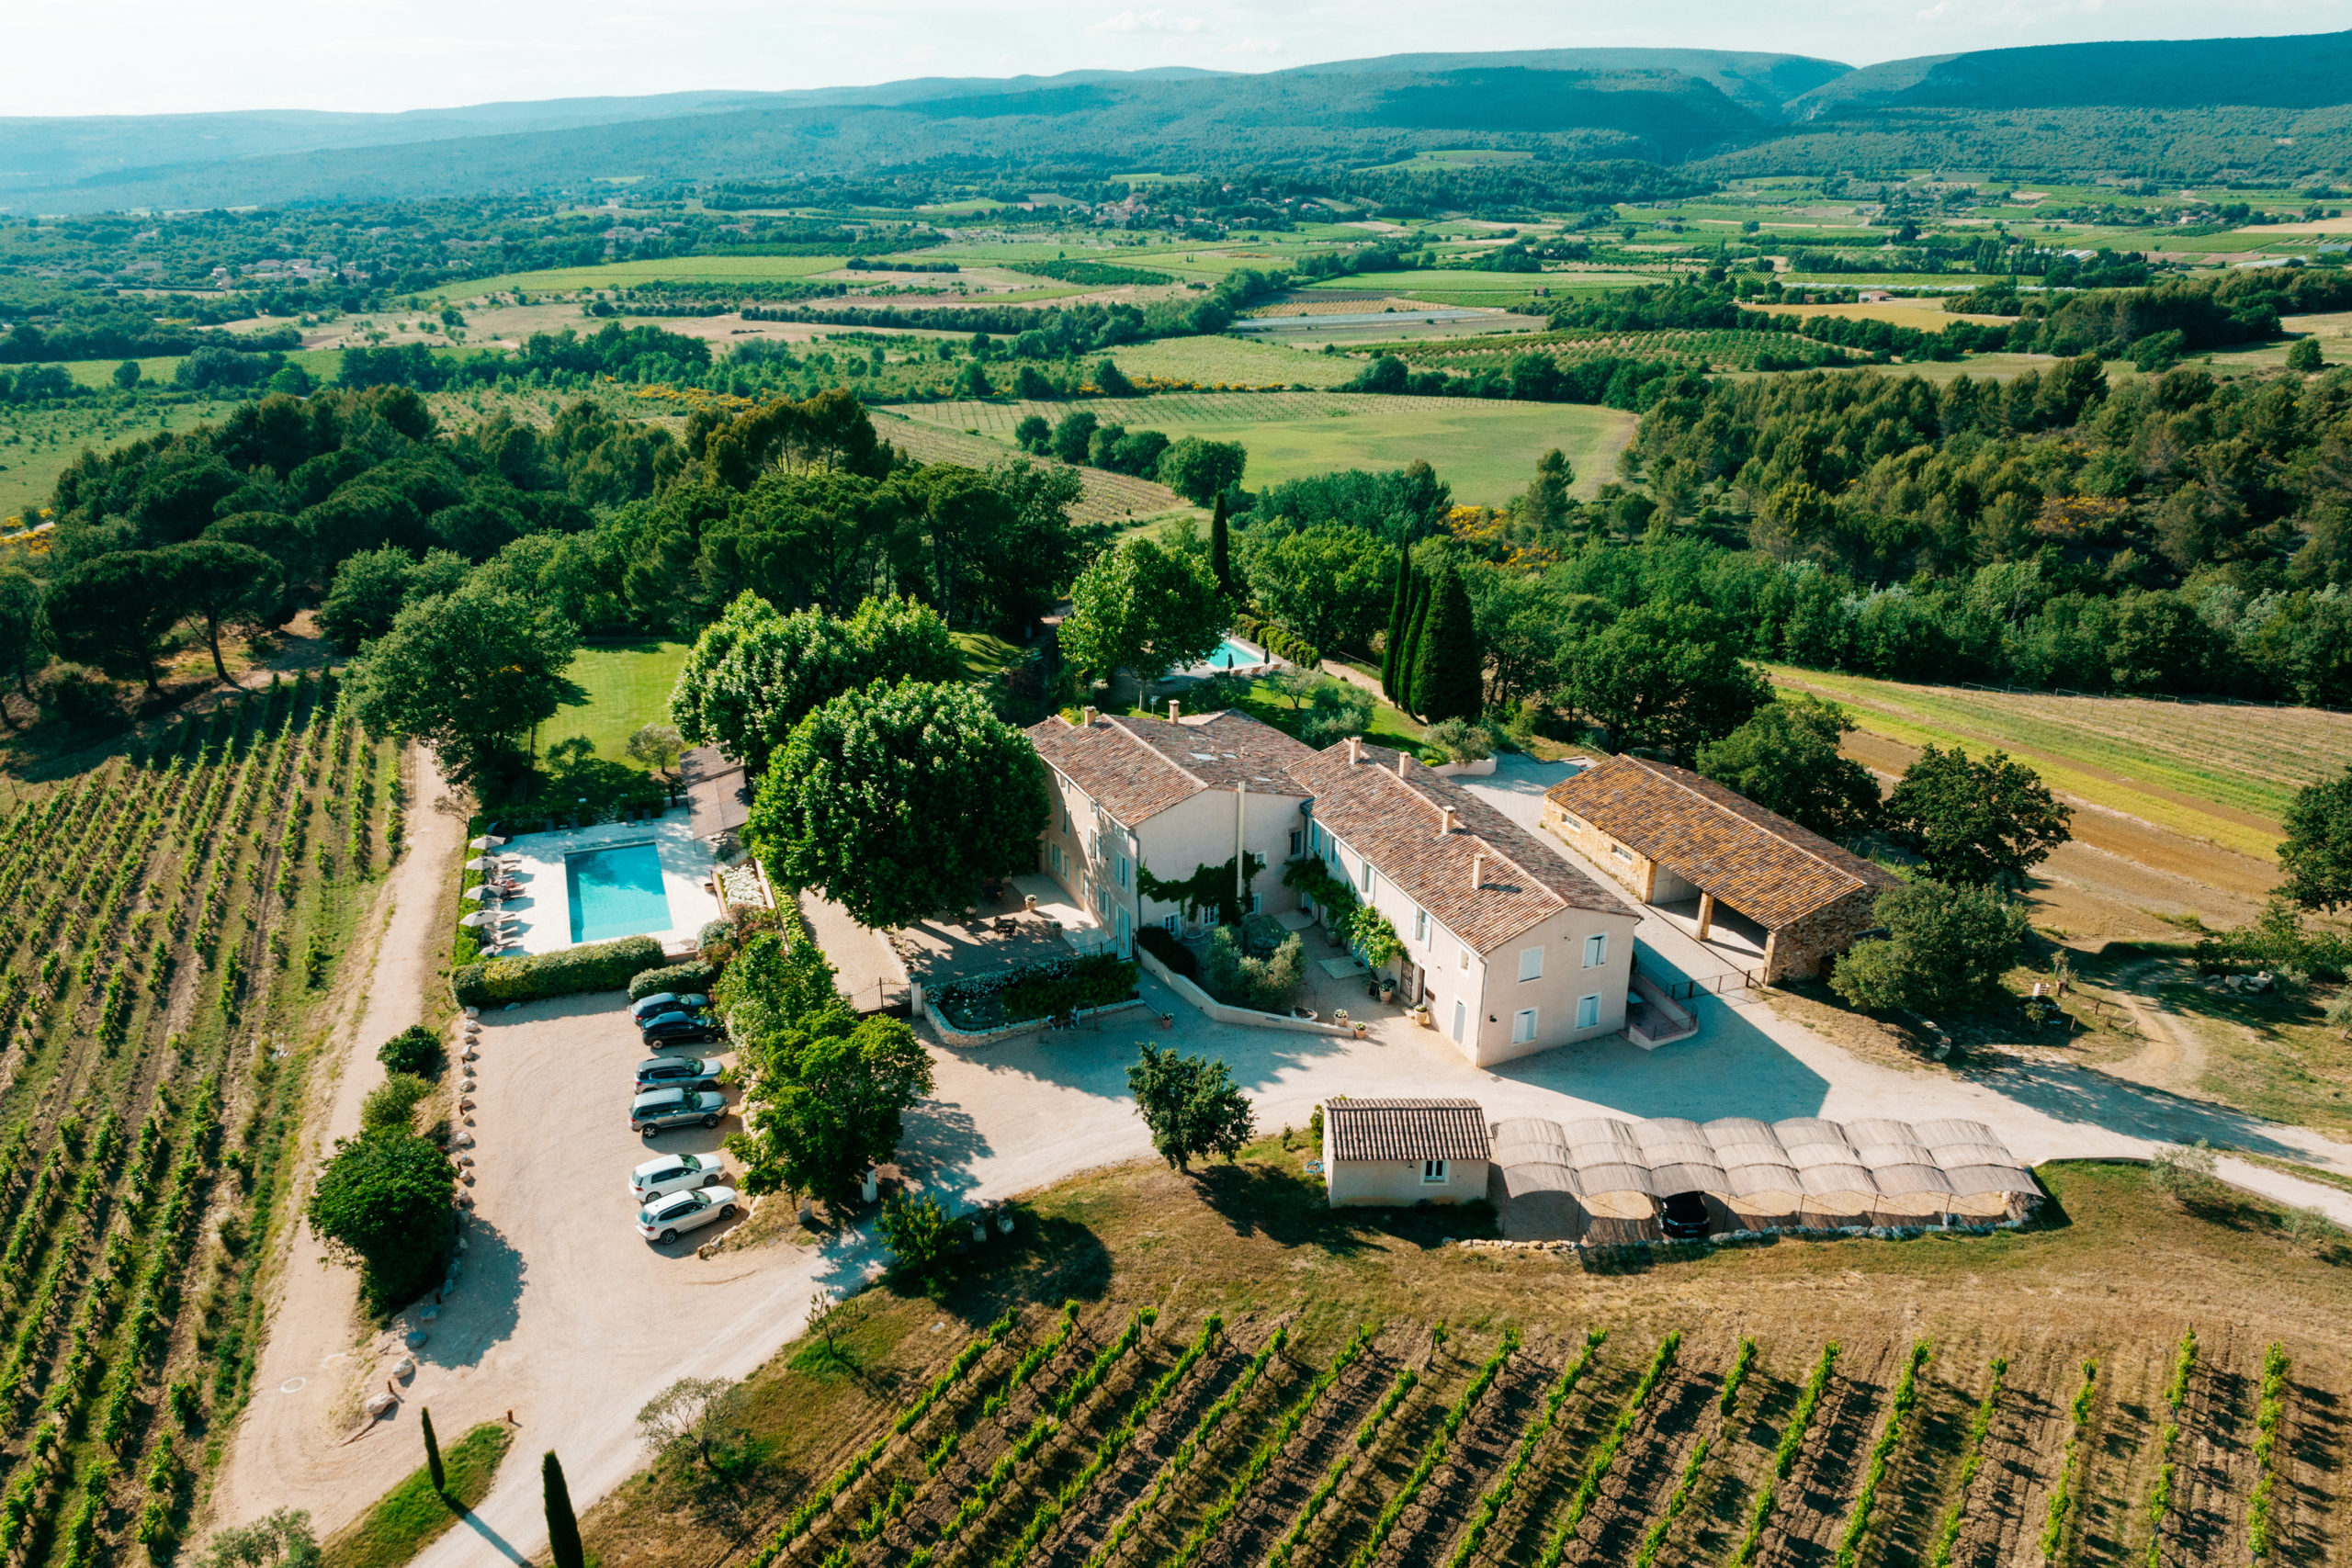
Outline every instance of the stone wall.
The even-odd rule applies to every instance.
[[[1625,887],[1641,903],[1652,902],[1656,873],[1652,862],[1547,799],[1541,818],[1545,829],[1583,855],[1586,860]]]
[[[1823,973],[1829,960],[1848,951],[1863,932],[1878,926],[1874,909],[1879,889],[1861,887],[1789,925],[1770,933],[1761,977],[1769,984],[1786,978],[1813,978]]]

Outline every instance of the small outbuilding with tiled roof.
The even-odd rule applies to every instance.
[[[1646,905],[1666,907],[1696,900],[1696,936],[1707,942],[1727,912],[1744,918],[1762,931],[1760,981],[1816,976],[1877,923],[1873,908],[1879,894],[1900,884],[1891,873],[1698,773],[1648,758],[1613,757],[1555,785],[1545,795],[1544,825]]]
[[[1487,1196],[1490,1156],[1489,1132],[1481,1105],[1469,1100],[1336,1098],[1323,1104],[1323,1162],[1330,1206],[1446,1204],[1480,1200]]]

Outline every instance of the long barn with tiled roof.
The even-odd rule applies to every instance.
[[[1697,899],[1697,935],[1704,942],[1724,910],[1736,911],[1767,932],[1759,980],[1815,976],[1876,923],[1873,909],[1878,894],[1899,884],[1891,873],[1721,785],[1688,770],[1642,757],[1613,757],[1553,787],[1545,795],[1544,826],[1648,906]]]

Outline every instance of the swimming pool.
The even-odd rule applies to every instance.
[[[650,841],[602,848],[568,855],[564,863],[572,942],[595,942],[672,930],[673,919],[663,887],[659,851]]]
[[[1260,651],[1228,637],[1224,639],[1219,647],[1206,661],[1208,665],[1219,669],[1230,669],[1257,666],[1266,662],[1265,656]]]

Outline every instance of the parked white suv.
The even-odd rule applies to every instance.
[[[639,1211],[638,1229],[644,1238],[662,1244],[674,1242],[681,1232],[735,1216],[738,1212],[736,1190],[723,1186],[679,1192],[654,1200]]]
[[[714,1156],[678,1154],[661,1156],[639,1165],[632,1171],[628,1189],[632,1197],[641,1203],[679,1191],[715,1185],[726,1179],[723,1163]]]

